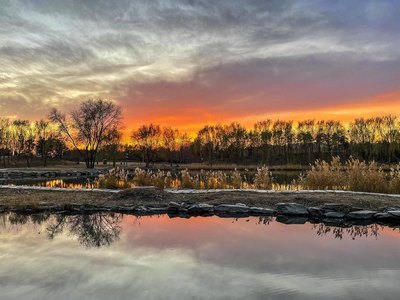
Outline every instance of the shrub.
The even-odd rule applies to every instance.
[[[396,168],[392,168],[390,172],[390,186],[389,188],[391,193],[400,194],[400,165],[397,165]]]
[[[97,181],[97,185],[99,188],[116,189],[123,188],[127,188],[131,187],[131,184],[129,178],[129,171],[125,171],[124,169],[118,168],[113,168],[108,171],[108,173],[100,176],[99,177]]]
[[[382,193],[389,192],[389,183],[383,170],[374,162],[367,163],[356,159],[351,159],[346,162],[345,169],[345,176],[347,184],[347,189],[352,191],[373,192]]]
[[[254,187],[258,189],[271,189],[272,185],[272,175],[268,168],[269,167],[263,166],[259,168],[257,168],[257,171],[255,175],[254,183]]]
[[[152,184],[152,175],[151,171],[147,171],[139,168],[136,168],[134,172],[134,176],[133,181],[136,186],[151,186]]]
[[[187,188],[191,189],[195,188],[195,184],[193,179],[187,169],[180,171],[181,180],[180,181],[180,187],[183,188]]]
[[[305,174],[300,176],[299,181],[300,185],[307,189],[344,189],[346,185],[346,179],[343,172],[343,166],[340,161],[340,157],[334,157],[331,162],[328,162],[320,160],[316,160],[313,166],[311,166],[311,170],[307,171]]]
[[[232,172],[231,177],[231,181],[230,181],[232,188],[237,189],[238,189],[242,188],[243,184],[243,180],[241,176],[240,172],[236,171],[238,170],[236,169]]]

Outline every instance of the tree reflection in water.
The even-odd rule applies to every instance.
[[[89,248],[96,247],[109,246],[118,239],[121,232],[121,226],[122,214],[105,213],[70,215],[32,214],[2,213],[0,216],[0,228],[6,231],[15,230],[19,230],[21,226],[37,226],[45,229],[49,239],[53,239],[58,235],[65,233],[77,238],[80,244]],[[363,225],[350,225],[342,227],[330,224],[319,223],[317,224],[311,224],[311,229],[315,231],[318,236],[332,236],[336,239],[342,239],[347,236],[351,237],[352,239],[373,237],[377,238],[380,233],[386,226],[377,224]],[[257,225],[270,225],[276,222],[276,217],[264,216],[254,219]],[[244,218],[233,218],[232,222],[241,222]],[[141,217],[137,217],[133,223],[139,225]],[[245,222],[250,222],[253,218],[245,218]],[[392,229],[400,231],[400,229],[396,227]],[[159,216],[148,216],[154,218]]]
[[[318,236],[324,236],[332,234],[336,239],[343,239],[343,235],[347,235],[354,239],[358,237],[373,237],[377,238],[379,234],[379,231],[385,227],[382,225],[377,224],[365,225],[354,225],[346,228],[342,227],[330,226],[321,223],[319,224],[314,224],[312,228],[316,230]]]
[[[44,224],[47,234],[49,239],[53,239],[58,235],[64,233],[70,234],[78,239],[79,243],[89,248],[94,247],[98,248],[104,246],[108,246],[118,239],[121,231],[120,223],[123,216],[119,214],[101,213],[94,214],[68,215],[32,214],[33,215],[11,213],[7,214],[5,213],[0,215],[0,227],[6,230],[15,229],[22,225],[30,225],[35,226]]]
[[[108,246],[118,239],[121,231],[120,223],[123,216],[118,214],[96,213],[98,214],[84,215],[57,215],[53,221],[46,228],[49,239],[53,239],[57,235],[62,233],[66,230],[72,235],[77,237],[78,241],[84,246],[89,248],[94,247],[98,248],[104,246]]]

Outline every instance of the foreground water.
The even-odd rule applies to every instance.
[[[320,224],[286,225],[269,218],[224,219],[216,217],[183,219],[164,216],[141,217],[104,214],[69,216],[2,214],[0,218],[0,299],[108,299],[379,299],[398,299],[400,291],[400,235],[399,230],[378,225],[356,226],[345,228],[331,227]]]

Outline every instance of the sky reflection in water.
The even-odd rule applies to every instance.
[[[239,219],[206,218],[170,219],[166,216],[141,217],[102,214],[73,216],[48,216],[38,215],[30,217],[10,214],[0,216],[0,299],[224,299],[321,299],[397,299],[400,291],[400,233],[396,230],[378,225],[361,226],[343,229],[321,225],[285,225],[270,219],[249,218]]]

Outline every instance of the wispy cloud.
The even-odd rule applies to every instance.
[[[303,0],[299,1],[228,0],[218,1],[161,0],[157,1],[56,1],[0,0],[0,93],[1,115],[16,115],[30,118],[40,116],[52,106],[71,105],[88,97],[102,96],[114,99],[126,108],[128,117],[143,120],[158,117],[166,119],[183,117],[188,110],[201,110],[211,114],[251,116],[255,111],[265,113],[287,109],[321,107],[353,101],[395,89],[399,85],[400,43],[400,24],[397,19],[400,12],[400,5],[395,1],[348,1],[344,2]]]

